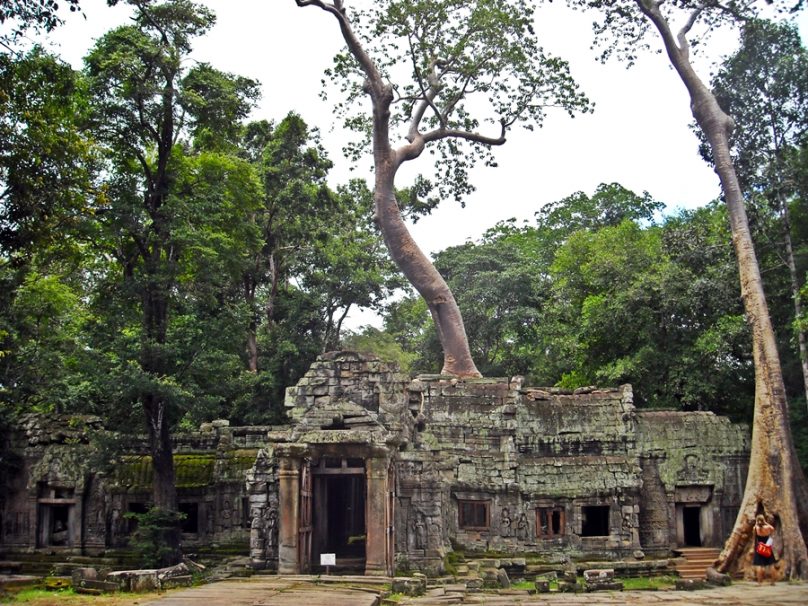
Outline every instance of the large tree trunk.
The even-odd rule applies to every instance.
[[[376,217],[385,242],[395,263],[426,302],[436,327],[444,355],[444,364],[440,373],[462,377],[477,377],[481,376],[475,365],[470,352],[461,313],[451,291],[443,278],[412,238],[401,216],[393,191],[392,178],[377,169],[375,197]]]
[[[675,38],[657,3],[648,0],[637,0],[641,9],[659,31],[671,62],[688,90],[693,115],[709,142],[729,213],[733,243],[738,261],[742,299],[753,338],[753,354],[756,383],[750,464],[742,503],[733,529],[716,564],[720,572],[743,571],[751,565],[751,524],[756,514],[762,511],[775,517],[777,532],[783,544],[776,573],[782,578],[808,578],[808,553],[803,533],[808,519],[808,487],[797,459],[789,425],[787,400],[779,357],[743,202],[742,194],[731,158],[728,138],[732,128],[732,121],[721,109],[715,97],[696,74],[689,60],[689,50],[686,37],[692,21]]]
[[[338,21],[343,38],[349,50],[360,66],[366,78],[364,89],[372,100],[372,137],[375,178],[374,200],[377,224],[393,260],[426,302],[436,326],[444,354],[444,363],[441,373],[461,377],[480,377],[471,355],[460,311],[449,287],[412,238],[402,218],[394,193],[394,180],[399,166],[404,162],[419,157],[424,148],[424,142],[417,132],[411,133],[410,145],[397,150],[392,149],[389,135],[390,107],[393,100],[392,89],[362,46],[352,30],[342,2],[337,0],[331,4],[318,0],[296,0],[298,6],[315,5],[333,15]]]
[[[172,444],[169,424],[168,405],[163,396],[151,389],[142,394],[141,399],[146,419],[153,473],[152,489],[153,507],[170,512],[177,512],[177,496]],[[144,340],[141,353],[141,365],[144,373],[154,378],[166,375],[164,347],[166,342],[168,318],[168,305],[164,287],[156,276],[157,270],[152,263],[147,263],[149,277],[145,286],[144,299]],[[164,565],[176,564],[181,558],[180,541],[181,537],[180,528],[175,525],[165,528],[161,533],[163,542],[168,551],[163,560]],[[151,262],[161,257],[161,246],[155,245],[151,252]]]

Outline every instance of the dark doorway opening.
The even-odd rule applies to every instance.
[[[366,531],[365,510],[366,488],[365,476],[357,474],[328,474],[316,476],[313,500],[314,522],[313,526],[314,540],[313,566],[319,566],[321,554],[336,554],[336,572],[364,572],[366,552]]]
[[[701,510],[701,506],[687,506],[682,508],[683,524],[684,545],[688,547],[702,547],[700,522]]]
[[[63,505],[40,505],[40,531],[39,547],[46,547],[51,546],[58,547],[65,547],[70,546],[71,542],[70,531],[71,505]]]
[[[199,534],[199,508],[198,503],[183,502],[178,504],[178,511],[185,516],[184,517],[181,522],[181,532],[187,534]]]
[[[581,537],[609,536],[609,506],[582,506],[582,526]]]

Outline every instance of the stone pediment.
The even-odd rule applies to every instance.
[[[332,398],[317,403],[307,409],[291,432],[291,442],[321,444],[343,443],[348,444],[385,444],[395,436],[378,421],[379,414],[347,399]]]

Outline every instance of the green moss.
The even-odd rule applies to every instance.
[[[240,449],[226,452],[220,455],[214,452],[174,454],[174,463],[177,488],[184,489],[204,488],[211,485],[218,479],[240,479],[254,463],[257,451],[253,449]],[[130,491],[147,491],[151,489],[153,472],[151,455],[139,455],[123,457],[122,461],[116,466],[115,473],[118,483],[128,487]]]

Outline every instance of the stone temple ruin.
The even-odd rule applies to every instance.
[[[334,554],[337,567],[379,576],[405,570],[442,573],[449,551],[542,555],[560,562],[563,558],[626,559],[668,554],[678,546],[720,546],[731,529],[741,501],[750,445],[747,429],[709,412],[637,411],[632,402],[632,388],[564,390],[525,387],[521,378],[459,380],[437,375],[403,376],[396,367],[354,352],[337,352],[321,356],[285,398],[290,425],[274,427],[230,427],[225,420],[204,424],[198,432],[175,436],[175,460],[180,508],[185,514],[182,542],[187,549],[213,543],[240,545],[254,568],[289,573],[320,571],[321,554]],[[125,549],[133,524],[124,514],[147,508],[152,478],[144,441],[132,440],[107,471],[98,473],[87,438],[98,419],[29,417],[8,439],[6,478],[1,494],[0,550],[5,554],[39,551],[95,555]]]

